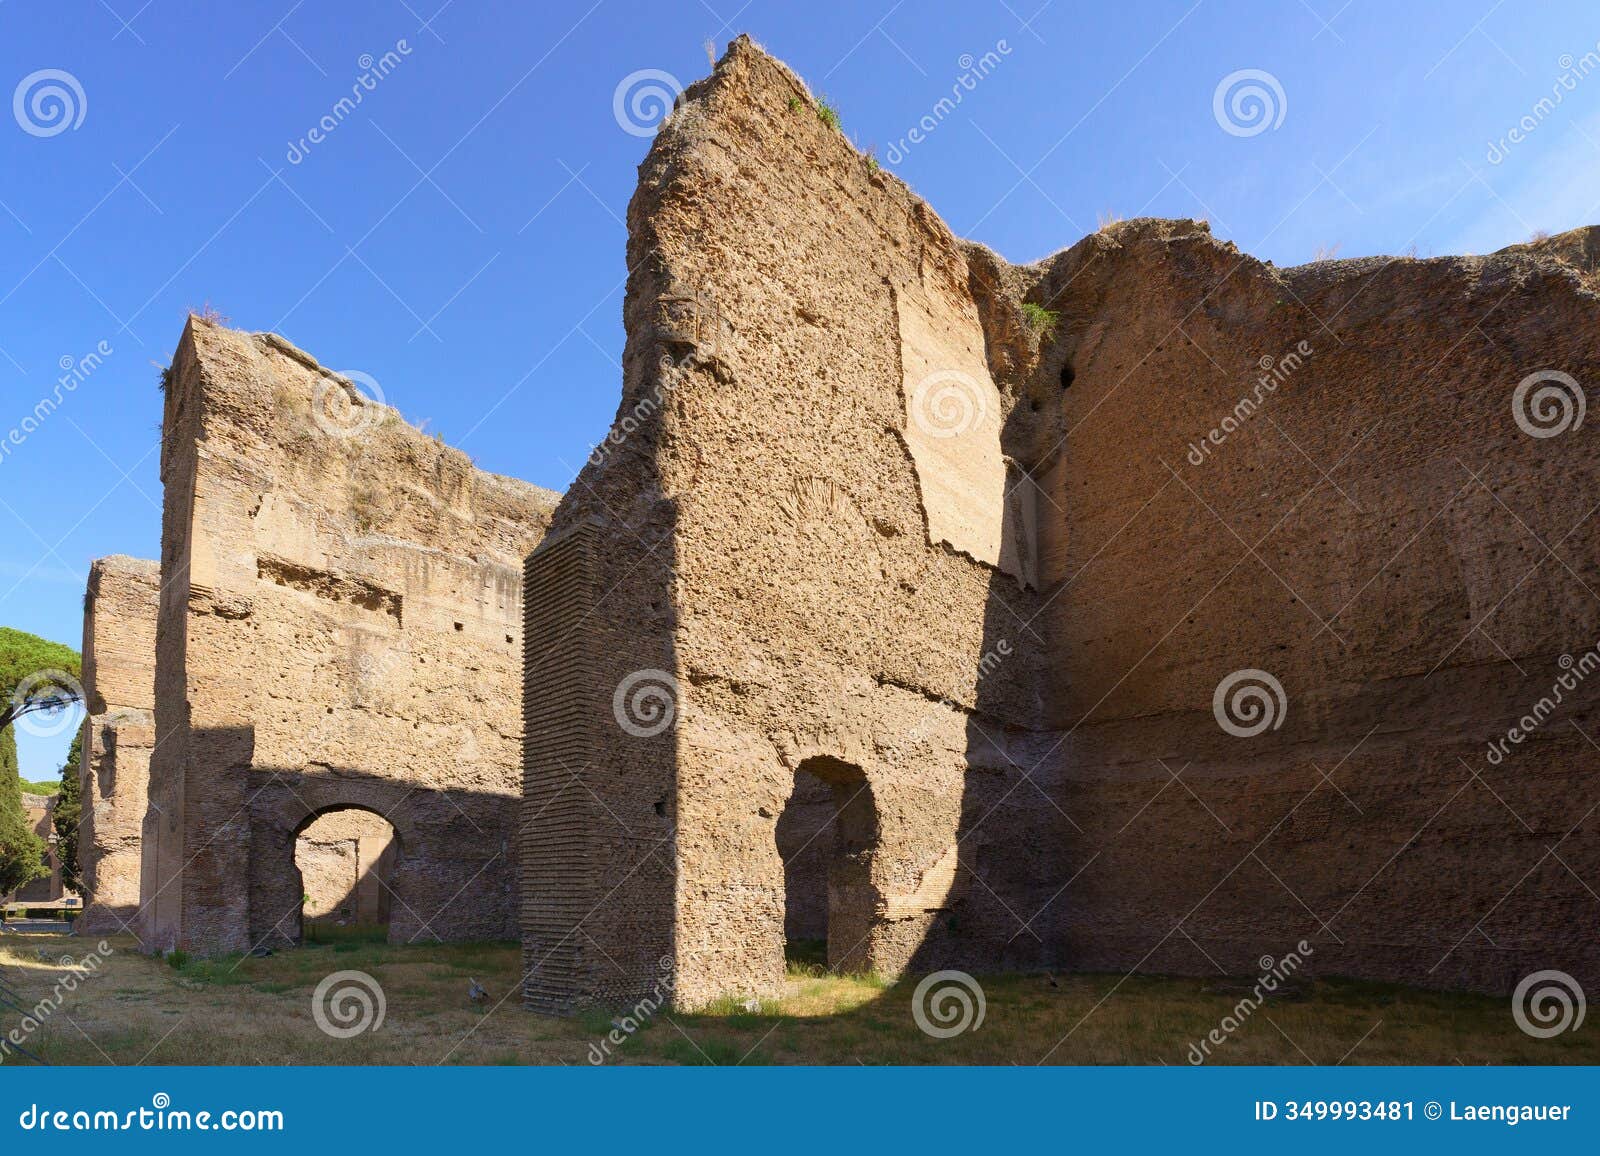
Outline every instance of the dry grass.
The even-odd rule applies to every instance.
[[[520,953],[512,943],[394,946],[352,939],[256,958],[192,961],[179,969],[136,953],[131,939],[112,939],[115,952],[24,1045],[57,1064],[584,1064],[611,1027],[611,1012],[556,1020],[525,1012],[516,993]],[[1190,979],[1094,975],[981,977],[988,1005],[981,1028],[948,1040],[931,1039],[911,1017],[912,979],[891,984],[872,976],[834,977],[813,961],[792,963],[785,998],[753,1012],[734,999],[698,1014],[658,1013],[611,1051],[610,1063],[1059,1063],[1185,1064],[1190,1043],[1214,1028],[1240,998],[1229,984]],[[1390,985],[1323,980],[1262,1006],[1212,1057],[1218,1063],[1600,1063],[1600,1031],[1593,1024],[1551,1040],[1534,1040],[1516,1028],[1506,999],[1422,992]],[[345,1041],[325,1036],[311,1017],[311,992],[326,975],[345,968],[366,971],[381,982],[388,1005],[382,1028]],[[45,997],[63,974],[60,954],[80,955],[92,945],[66,937],[17,936],[0,946],[2,978],[32,1001]],[[486,1009],[472,1006],[466,994],[474,977],[490,992]],[[6,1032],[17,1025],[17,1013],[6,1010],[0,1018]]]

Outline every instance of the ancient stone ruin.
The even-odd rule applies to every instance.
[[[527,1005],[548,1013],[641,999],[669,980],[680,1005],[781,992],[786,946],[819,939],[838,970],[1033,969],[1248,975],[1307,940],[1309,972],[1498,991],[1545,967],[1600,985],[1592,880],[1600,877],[1599,569],[1582,383],[1600,382],[1600,295],[1593,229],[1482,257],[1332,261],[1278,270],[1213,237],[1205,223],[1146,219],[1113,224],[1040,262],[1020,267],[954,235],[924,202],[851,145],[792,73],[742,37],[662,125],[630,208],[622,399],[616,423],[565,497],[480,471],[281,339],[190,323],[167,379],[162,468],[165,502],[139,933],[146,947],[228,952],[299,940],[305,917],[388,921],[392,941],[522,935]],[[145,602],[109,592],[127,577],[106,563],[90,611],[114,636]],[[110,821],[92,841],[99,880],[115,876]],[[131,688],[98,695],[137,712]]]
[[[556,496],[535,486],[478,471],[462,452],[437,443],[277,336],[242,334],[195,321],[188,326],[167,377],[161,471],[165,492],[155,688],[156,745],[151,763],[139,934],[148,948],[229,952],[297,942],[307,893],[296,862],[296,838],[330,812],[368,811],[394,831],[383,888],[392,941],[504,938],[512,934],[521,625],[519,562],[541,538]]]
[[[137,921],[142,863],[142,828],[147,807],[150,760],[155,741],[154,678],[160,574],[157,562],[120,556],[98,559],[91,565],[85,601],[82,666],[86,710],[80,767],[81,809],[79,843],[85,906],[76,929],[83,934],[131,933]]]
[[[1186,221],[1125,221],[1029,267],[957,239],[925,204],[827,123],[803,82],[747,42],[737,42],[710,78],[690,88],[655,139],[629,212],[627,343],[619,425],[570,490],[527,570],[526,824],[521,884],[528,1003],[545,1011],[643,995],[669,960],[680,1002],[781,991],[786,930],[825,917],[830,963],[882,971],[1035,968],[1247,974],[1307,939],[1317,972],[1502,990],[1541,967],[1600,982],[1591,879],[1600,878],[1596,688],[1585,683],[1520,750],[1489,760],[1486,745],[1525,720],[1574,658],[1593,671],[1600,623],[1588,429],[1531,437],[1519,417],[1518,382],[1541,369],[1600,382],[1600,298],[1582,234],[1483,258],[1342,260],[1280,271]],[[799,882],[784,857],[792,812],[833,816],[807,850],[827,863]]]

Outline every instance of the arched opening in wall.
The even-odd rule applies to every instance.
[[[777,823],[775,837],[784,869],[784,927],[786,959],[791,968],[827,968],[837,972],[863,971],[870,966],[870,934],[876,919],[878,899],[872,877],[872,860],[879,838],[878,818],[870,787],[860,766],[829,757],[813,757],[797,767],[793,791]]]
[[[381,942],[387,939],[394,869],[401,849],[393,827],[383,816],[358,806],[328,809],[310,818],[295,835],[294,859],[301,878],[302,941],[312,943],[371,940]]]

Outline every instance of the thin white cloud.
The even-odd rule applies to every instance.
[[[1527,239],[1537,230],[1555,233],[1600,222],[1600,114],[1563,126],[1553,122],[1544,124],[1499,165],[1491,165],[1480,156],[1465,158],[1490,189],[1478,185],[1480,213],[1457,233],[1450,244],[1448,252],[1484,254]],[[1538,133],[1549,133],[1548,144],[1539,140]]]

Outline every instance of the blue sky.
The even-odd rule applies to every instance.
[[[646,69],[686,85],[708,71],[705,47],[747,30],[838,106],[845,131],[930,201],[956,231],[1025,262],[1076,242],[1103,215],[1208,216],[1216,233],[1283,265],[1338,245],[1338,254],[1479,252],[1600,219],[1600,33],[1600,13],[1586,3],[1174,2],[1085,3],[996,0],[779,4],[733,0],[524,4],[391,0],[366,2],[0,1],[0,175],[0,622],[77,645],[87,562],[107,553],[159,554],[158,367],[167,364],[187,310],[210,303],[243,329],[279,331],[332,367],[369,374],[392,404],[491,468],[560,490],[611,421],[619,394],[626,207],[650,128],[614,111],[620,83]],[[98,348],[110,350],[34,429],[19,428],[64,371]],[[50,775],[66,743],[20,735],[25,778]],[[317,142],[307,134],[358,86],[363,100]],[[1265,95],[1265,122],[1229,108],[1241,85]]]

